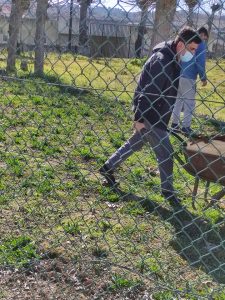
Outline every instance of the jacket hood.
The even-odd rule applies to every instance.
[[[164,47],[165,47],[166,43],[167,42],[162,42],[158,44],[153,48],[153,51],[154,53],[160,50]]]
[[[160,52],[164,53],[168,55],[168,54],[172,56],[175,56],[176,54],[176,47],[174,42],[173,41],[169,41],[167,42],[162,42],[156,45],[153,49],[153,53]]]

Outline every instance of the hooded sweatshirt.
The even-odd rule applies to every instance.
[[[134,121],[147,122],[150,124],[162,129],[166,129],[168,125],[176,99],[179,81],[180,71],[180,66],[177,60],[176,53],[176,47],[175,43],[171,41],[166,43],[164,42],[157,45],[153,50],[153,54],[145,64],[141,73],[136,90],[135,91],[133,106],[134,114]]]

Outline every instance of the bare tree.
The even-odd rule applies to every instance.
[[[194,22],[193,18],[194,14],[194,9],[196,5],[200,3],[200,0],[185,0],[186,3],[188,7],[188,11],[187,24],[188,26],[192,26],[193,28]]]
[[[158,0],[156,3],[155,17],[154,24],[153,33],[151,41],[151,50],[154,46],[154,45],[162,41],[167,40],[170,36],[172,25],[172,24],[176,10],[177,1],[175,0]]]
[[[153,0],[123,0],[125,1],[120,1],[122,2],[131,5],[136,5],[140,8],[141,12],[141,19],[138,28],[138,33],[137,38],[135,42],[135,53],[136,57],[140,58],[143,47],[143,43],[144,35],[146,31],[146,23],[148,18],[148,14],[149,8],[156,2]]]
[[[79,45],[82,53],[84,50],[87,46],[88,37],[87,16],[87,12],[88,8],[93,1],[94,0],[77,0],[80,6],[80,12],[79,29]]]
[[[146,24],[148,17],[148,10],[150,6],[154,3],[154,1],[148,0],[139,0],[137,4],[141,10],[141,19],[138,28],[138,33],[137,38],[135,44],[135,51],[136,57],[140,58],[143,46],[143,40],[146,29]]]
[[[71,0],[70,1],[70,14],[69,23],[69,27],[68,42],[68,50],[71,51],[72,49],[72,29],[73,13],[73,2],[75,1]]]
[[[35,57],[34,72],[40,76],[43,75],[44,63],[44,54],[45,34],[45,24],[47,17],[48,0],[38,0],[37,2],[36,17],[36,23],[35,44]]]
[[[210,36],[211,31],[214,18],[216,12],[222,8],[223,6],[219,0],[218,3],[216,3],[212,4],[211,9],[211,13],[208,18],[207,24],[208,26],[208,33]]]
[[[30,2],[30,0],[12,0],[10,17],[9,20],[9,36],[7,48],[8,52],[7,65],[7,71],[10,72],[16,71],[15,70],[16,54],[18,38],[20,27],[21,27],[22,17],[25,11],[29,8]]]

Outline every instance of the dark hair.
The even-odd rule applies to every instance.
[[[185,44],[188,44],[193,42],[197,44],[200,44],[202,41],[198,33],[192,28],[188,26],[187,26],[183,28],[178,32],[177,38],[176,36],[175,41],[177,44],[180,40],[181,41]]]
[[[204,34],[205,36],[209,37],[209,35],[208,30],[204,27],[203,26],[199,28],[198,31],[199,36],[200,34]]]

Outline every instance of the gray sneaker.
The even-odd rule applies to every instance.
[[[182,131],[185,135],[190,136],[192,133],[193,135],[193,130],[189,127],[182,127]]]
[[[181,130],[178,124],[174,123],[172,123],[171,126],[171,131],[174,132],[180,132]]]

